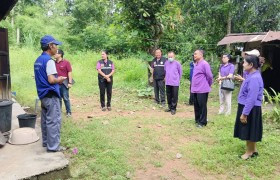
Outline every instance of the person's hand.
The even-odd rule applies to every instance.
[[[58,83],[62,83],[66,78],[67,80],[67,77],[60,76],[57,78],[58,82]]]
[[[222,80],[221,76],[220,78],[217,78],[216,81],[220,82]]]
[[[111,82],[111,80],[109,76],[107,79],[106,77],[107,82]]]
[[[68,88],[71,88],[72,86],[73,85],[68,83]]]
[[[240,119],[241,123],[246,124],[247,124],[247,116],[243,114],[240,116]]]
[[[231,79],[232,77],[232,75],[230,75],[226,76],[227,79]]]
[[[234,79],[239,81],[243,81],[245,79],[243,77],[238,74],[236,75],[234,75]]]

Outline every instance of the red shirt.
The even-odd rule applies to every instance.
[[[70,62],[65,59],[63,59],[59,62],[56,61],[55,65],[56,65],[57,72],[58,76],[61,76],[69,78],[68,76],[68,72],[72,72],[72,68],[71,67]]]

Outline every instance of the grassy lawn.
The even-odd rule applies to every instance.
[[[215,84],[209,98],[208,109],[209,122],[208,126],[202,129],[197,129],[194,124],[193,113],[193,107],[184,104],[188,101],[188,82],[184,78],[180,89],[178,112],[175,116],[165,113],[162,108],[154,104],[152,99],[145,99],[137,97],[137,90],[145,88],[147,80],[147,68],[145,62],[134,58],[130,58],[119,60],[112,59],[115,63],[117,73],[114,78],[114,85],[112,105],[113,112],[101,112],[99,108],[98,94],[97,75],[95,68],[96,61],[100,58],[99,54],[88,52],[79,52],[71,55],[65,54],[72,62],[75,80],[77,82],[71,91],[73,118],[63,118],[62,135],[62,144],[70,148],[65,154],[70,160],[70,168],[73,179],[195,179],[280,179],[280,125],[264,122],[264,132],[263,141],[258,144],[259,157],[244,162],[238,157],[245,151],[245,142],[233,138],[233,131],[236,109],[236,95],[238,90],[234,90],[232,115],[228,117],[217,115],[219,105],[217,84]],[[26,106],[34,107],[36,95],[35,84],[32,78],[33,72],[33,63],[40,52],[26,49],[12,49],[10,53],[12,76],[12,91],[16,91],[18,101]],[[79,149],[77,154],[72,153],[73,148]],[[178,158],[178,154],[182,156]]]

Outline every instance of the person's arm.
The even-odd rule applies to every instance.
[[[73,81],[71,80],[73,80],[72,76],[72,72],[68,72],[68,88],[71,88],[72,86]]]
[[[96,66],[96,68],[98,72],[101,76],[105,78],[106,75],[101,71],[101,66],[99,61]]]
[[[68,77],[68,88],[71,88],[72,86],[73,81],[72,74],[72,68],[70,62],[68,62],[66,67],[68,74],[67,73]]]
[[[109,79],[115,72],[115,67],[113,63],[112,64],[112,72],[106,76],[108,76]]]
[[[181,80],[182,76],[183,73],[181,64],[178,62],[178,72]]]
[[[226,78],[232,79],[233,78],[234,70],[235,72],[234,66],[232,63],[231,65],[228,76]]]
[[[56,78],[55,76],[51,74],[52,75],[48,75],[48,81],[50,84],[54,84],[61,83],[66,79],[68,78],[60,76]]]
[[[240,81],[244,81],[246,79],[244,78],[238,74],[236,75],[234,75],[234,79]]]
[[[206,63],[204,67],[205,67],[206,80],[207,79],[209,86],[211,86],[213,82],[213,75],[211,71],[210,65],[207,63],[207,65]]]
[[[98,73],[103,77],[105,78],[106,75],[100,70],[102,69],[97,69]]]
[[[248,93],[245,101],[244,106],[241,117],[240,118],[243,123],[247,123],[247,117],[250,113],[255,104],[256,101],[258,96],[259,88],[259,81],[256,79],[251,79],[248,83],[247,89],[248,87]]]
[[[67,78],[65,77],[60,76],[56,78],[55,76],[57,73],[55,63],[53,60],[49,60],[47,63],[46,68],[46,72],[48,77],[48,81],[50,84],[54,84],[61,83]]]

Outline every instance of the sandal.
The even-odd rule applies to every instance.
[[[253,158],[254,157],[256,157],[260,154],[257,152],[252,152],[254,153],[250,156]]]

